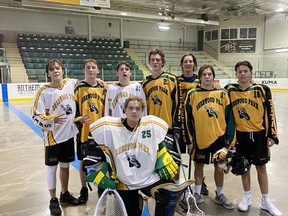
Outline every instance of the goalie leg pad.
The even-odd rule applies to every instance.
[[[173,216],[175,212],[175,209],[176,205],[180,198],[182,194],[188,186],[194,183],[194,181],[192,180],[188,180],[183,183],[178,185],[173,183],[161,184],[151,189],[151,194],[155,199],[156,203],[155,210],[155,215],[164,216]]]

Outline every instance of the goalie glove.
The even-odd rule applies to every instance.
[[[108,176],[106,174],[109,168],[109,164],[106,162],[104,162],[102,168],[98,171],[93,171],[95,170],[90,171],[88,175],[85,177],[85,181],[87,182],[91,182],[97,185],[98,185],[98,187],[104,190],[107,188],[114,189],[116,189],[116,183]],[[108,174],[109,176],[109,173]]]
[[[225,147],[222,148],[218,150],[218,151],[213,154],[212,161],[215,163],[219,162],[224,161],[227,155],[228,151],[229,150]]]
[[[155,167],[156,172],[158,173],[160,177],[166,179],[170,179],[174,177],[177,174],[178,170],[178,166],[171,156],[167,150],[165,142],[164,141],[159,144],[159,149],[157,153],[157,159]]]
[[[178,167],[181,163],[181,157],[178,152],[175,151],[174,140],[174,139],[170,137],[173,135],[167,134],[165,137],[164,141],[166,145],[167,150],[170,154],[176,163],[177,163]]]

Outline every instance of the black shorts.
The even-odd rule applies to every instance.
[[[46,146],[45,149],[45,165],[50,166],[54,166],[58,164],[58,162],[64,162],[66,163],[71,162],[75,160],[75,159],[74,138],[70,138],[70,139],[62,143],[57,144],[52,146]]]
[[[225,146],[225,141],[224,136],[221,136],[213,143],[207,148],[203,149],[199,149],[197,143],[195,146],[195,153],[193,158],[193,162],[194,161],[198,163],[202,163],[207,164],[212,163],[212,159],[211,155],[212,155]]]
[[[270,159],[270,153],[269,149],[267,145],[267,139],[264,129],[263,131],[255,132],[244,132],[236,131],[236,134],[238,143],[236,146],[236,151],[242,155],[246,158],[247,158],[250,164],[259,165],[263,165],[267,163]]]
[[[82,159],[86,156],[85,154],[85,150],[87,146],[87,145],[91,144],[95,144],[96,142],[93,140],[88,139],[88,141],[83,143],[81,141],[77,141],[77,156],[78,160],[84,160]]]

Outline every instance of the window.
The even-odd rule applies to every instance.
[[[210,31],[205,31],[204,37],[204,41],[207,41],[205,42],[209,41],[218,40],[218,30],[208,30]]]

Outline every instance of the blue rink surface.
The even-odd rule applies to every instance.
[[[43,138],[42,132],[40,128],[34,125],[30,118],[20,110],[11,104],[12,103],[7,102],[3,102],[4,105],[8,108],[16,115],[29,127],[40,137]],[[75,161],[70,163],[78,172],[79,170],[79,163],[80,165],[78,158],[77,160],[77,156],[75,153]],[[146,205],[145,204],[143,211],[142,216],[149,216],[148,210]]]

